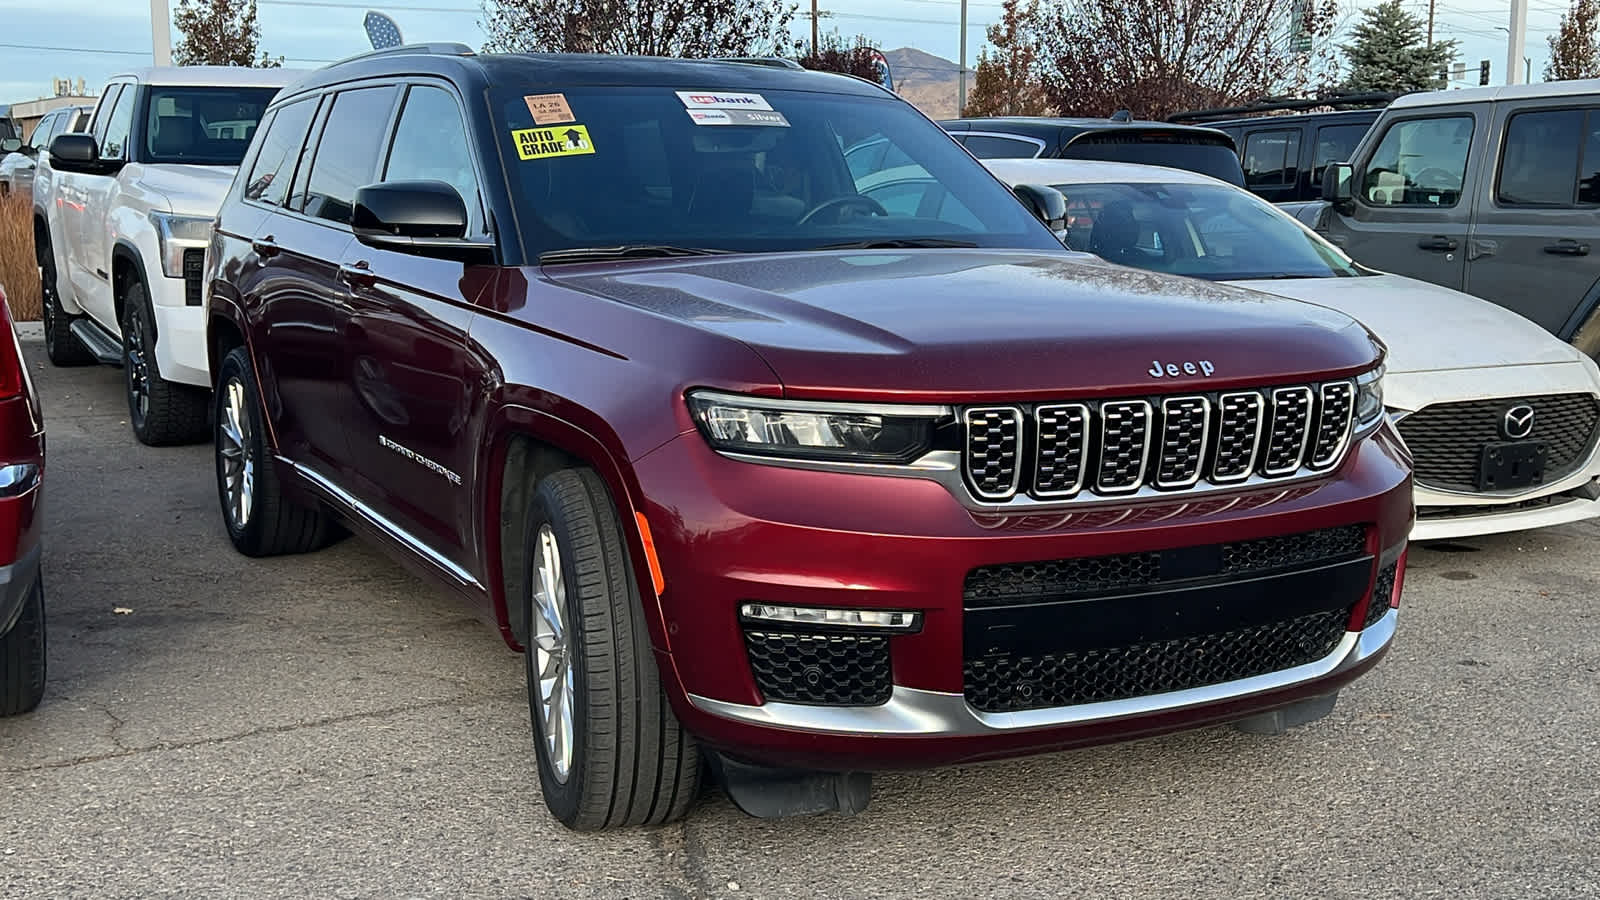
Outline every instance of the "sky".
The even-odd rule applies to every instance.
[[[84,78],[92,91],[117,71],[151,64],[149,0],[0,0],[0,105],[51,94],[52,78]],[[483,40],[481,3],[471,0],[258,0],[262,50],[286,57],[286,66],[310,68],[370,49],[361,23],[366,9],[390,13],[407,41],[457,41],[477,47]],[[844,35],[862,34],[886,49],[910,46],[953,60],[958,56],[960,0],[820,0],[823,31],[837,30]],[[1476,85],[1478,60],[1490,59],[1493,84],[1504,83],[1509,3],[1486,0],[1435,0],[1435,37],[1456,39],[1468,68],[1468,85]],[[1555,31],[1566,4],[1563,0],[1531,0],[1525,55],[1530,56],[1534,80],[1539,78],[1548,55],[1546,37]],[[1000,0],[968,0],[967,65],[974,65],[987,28],[1000,14]],[[1407,6],[1426,16],[1428,0],[1408,0]],[[796,20],[796,32],[810,30],[804,15]],[[1376,0],[1354,0],[1352,8],[1370,5]]]

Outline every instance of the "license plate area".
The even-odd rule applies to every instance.
[[[1543,484],[1548,450],[1548,443],[1541,441],[1491,443],[1483,445],[1481,452],[1478,479],[1478,489],[1484,491],[1501,491]]]

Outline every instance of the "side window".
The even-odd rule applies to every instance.
[[[392,86],[349,90],[336,95],[322,132],[312,164],[306,193],[301,210],[309,216],[349,224],[355,190],[375,181],[397,89]]]
[[[967,135],[963,141],[967,149],[975,156],[980,159],[1013,158],[1036,158],[1042,150],[1038,144],[1028,140],[988,135]]]
[[[1587,118],[1582,162],[1579,170],[1578,203],[1587,205],[1600,204],[1600,115],[1590,114]]]
[[[120,96],[124,89],[124,84],[112,84],[107,87],[106,92],[97,106],[92,121],[91,133],[97,144],[102,143],[108,127],[110,119]]]
[[[1251,188],[1290,185],[1296,182],[1299,153],[1299,130],[1254,131],[1247,136],[1243,163],[1246,185]]]
[[[1465,179],[1466,162],[1473,134],[1473,118],[1467,115],[1402,121],[1390,126],[1359,177],[1359,198],[1369,205],[1448,208],[1459,204]]]
[[[383,181],[429,180],[447,183],[457,191],[475,221],[479,219],[480,197],[466,129],[456,100],[448,91],[434,86],[419,85],[411,88],[406,97],[396,130]]]
[[[1565,109],[1512,114],[1507,124],[1496,191],[1496,203],[1508,206],[1572,206],[1575,202],[1581,152],[1585,143],[1585,110]]]
[[[308,98],[282,107],[272,114],[244,189],[244,198],[276,206],[283,206],[317,103],[316,98]]]
[[[1349,161],[1356,147],[1369,129],[1368,125],[1332,125],[1319,128],[1317,134],[1317,141],[1313,157],[1313,184],[1319,184],[1325,167],[1330,164]]]
[[[40,122],[27,142],[31,148],[47,148],[56,130],[56,126],[61,121],[60,113],[52,113],[45,116]]]
[[[129,85],[123,89],[110,113],[104,136],[100,141],[99,154],[102,159],[122,159],[126,158],[133,117],[134,102],[139,93],[136,86]]]

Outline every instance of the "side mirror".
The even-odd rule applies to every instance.
[[[456,259],[463,262],[487,262],[493,258],[492,244],[467,239],[468,214],[463,200],[452,186],[440,181],[398,181],[368,185],[357,190],[352,213],[352,228],[358,240],[369,246],[417,255]]]
[[[17,152],[22,149],[23,144],[21,140],[17,138],[6,138],[0,141],[0,153],[7,153]]]
[[[1353,171],[1351,164],[1345,163],[1327,164],[1322,175],[1321,199],[1328,201],[1336,207],[1341,207],[1353,201],[1352,183]]]
[[[60,135],[53,139],[49,147],[51,167],[60,171],[87,174],[107,174],[116,170],[121,165],[120,161],[107,161],[100,158],[98,145],[91,135],[75,133]]]
[[[1012,187],[1013,192],[1024,205],[1041,221],[1054,232],[1059,233],[1064,229],[1067,216],[1067,201],[1063,194],[1049,187],[1029,184],[1023,184]]]

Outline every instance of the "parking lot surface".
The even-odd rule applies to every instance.
[[[0,724],[0,897],[296,896],[603,897],[1600,897],[1600,527],[1588,524],[1413,550],[1397,645],[1376,672],[1346,691],[1332,716],[1281,738],[1255,737],[1222,728],[1041,758],[878,778],[871,810],[858,817],[750,820],[711,789],[684,824],[587,836],[565,831],[539,800],[520,661],[473,613],[356,539],[311,556],[252,561],[234,554],[220,525],[209,447],[146,449],[131,438],[117,369],[50,369],[36,341],[23,345],[46,408],[49,448],[45,572],[49,610],[51,687],[39,712]]]

